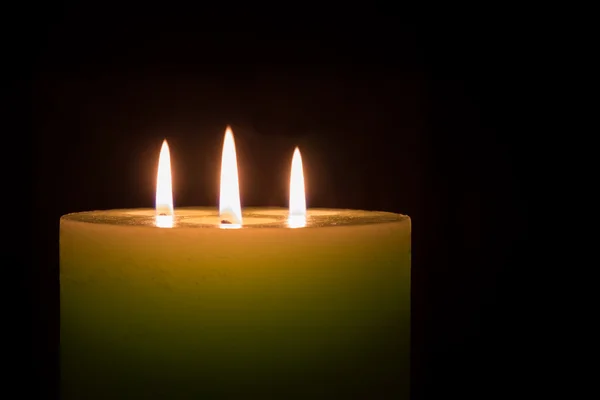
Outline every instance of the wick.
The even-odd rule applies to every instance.
[[[226,220],[221,220],[221,224],[232,224],[230,221]]]

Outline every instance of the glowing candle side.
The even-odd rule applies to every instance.
[[[130,214],[119,212],[107,219],[106,212],[64,215],[60,222],[61,337],[61,386],[64,399],[85,398],[203,398],[283,396],[291,390],[308,399],[325,390],[335,398],[349,398],[349,394],[374,397],[383,388],[399,399],[408,398],[410,331],[410,218],[396,214],[330,210],[322,214],[323,222],[301,229],[260,227],[235,230],[200,227],[178,227],[162,229],[132,222]],[[276,215],[275,211],[256,209],[255,214]]]

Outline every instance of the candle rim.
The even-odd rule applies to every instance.
[[[286,207],[244,207],[242,213],[244,218],[251,218],[256,217],[260,218],[271,217],[278,221],[267,224],[258,224],[242,226],[241,230],[252,229],[279,229],[284,228],[292,230],[298,230],[320,228],[331,228],[347,226],[353,226],[374,225],[399,222],[407,220],[410,222],[410,217],[406,215],[392,212],[354,209],[316,207],[307,209],[308,215],[306,227],[295,229],[283,225],[287,220]],[[70,221],[94,225],[105,225],[129,227],[154,228],[154,216],[139,216],[126,213],[146,211],[150,213],[155,211],[151,208],[121,208],[117,209],[94,210],[69,213],[61,216],[60,221]],[[177,211],[198,211],[211,212],[210,217],[219,215],[218,209],[214,207],[191,207],[175,207],[175,218],[179,223],[170,229],[209,229],[218,227],[211,224],[186,225],[185,220],[193,217],[181,217]],[[311,211],[332,212],[336,214],[322,215],[311,215]],[[271,211],[277,214],[267,214]]]

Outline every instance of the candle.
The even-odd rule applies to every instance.
[[[223,146],[220,208],[173,208],[168,146],[165,141],[159,159],[156,205],[154,209],[125,209],[75,213],[63,216],[60,221],[61,349],[61,393],[63,399],[251,399],[376,398],[383,392],[397,399],[408,398],[410,310],[410,218],[395,213],[336,209],[306,209],[301,157],[298,148],[293,155],[289,208],[247,208],[241,211],[234,139],[228,128]]]

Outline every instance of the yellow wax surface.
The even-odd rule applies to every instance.
[[[243,225],[238,229],[223,229],[216,208],[176,208],[172,228],[157,228],[154,210],[133,209],[85,212],[62,216],[60,223],[61,346],[61,391],[64,399],[127,398],[161,399],[232,398],[354,398],[362,393],[370,399],[378,393],[392,393],[395,399],[408,398],[410,331],[410,218],[400,214],[353,210],[309,210],[304,228],[289,228],[286,208],[247,208],[243,214]]]

